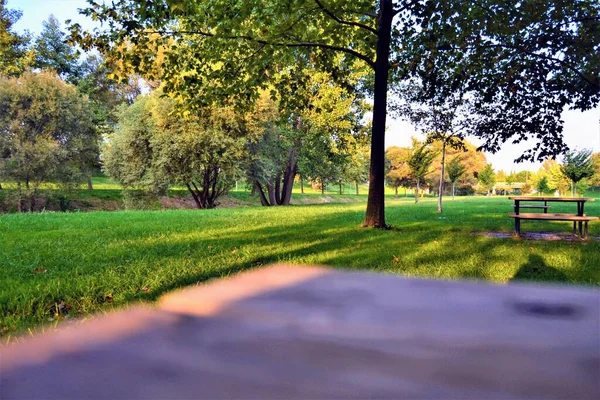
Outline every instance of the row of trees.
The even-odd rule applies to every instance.
[[[52,16],[44,23],[42,32],[36,38],[28,33],[22,34],[14,32],[13,27],[22,14],[18,11],[7,9],[5,0],[0,0],[0,39],[2,46],[0,53],[0,181],[11,182],[16,185],[16,204],[19,211],[34,211],[39,189],[42,183],[50,183],[67,190],[87,181],[92,190],[91,176],[99,167],[100,142],[103,135],[112,131],[116,124],[116,109],[121,104],[131,102],[141,91],[139,84],[134,80],[126,84],[115,83],[109,79],[109,71],[99,55],[90,55],[82,61],[72,46],[67,44],[67,34],[63,32],[58,21]]]
[[[564,196],[569,188],[573,196],[583,193],[591,186],[600,186],[600,153],[592,154],[590,150],[570,151],[565,154],[560,163],[552,159],[545,161],[537,173],[526,171],[512,172],[508,175],[503,171],[494,171],[492,164],[487,163],[483,154],[476,151],[470,143],[464,141],[461,149],[451,149],[447,155],[451,160],[447,162],[442,150],[443,143],[435,142],[429,144],[413,139],[412,148],[389,147],[386,151],[388,184],[394,188],[396,197],[398,197],[398,187],[414,188],[415,203],[419,201],[419,190],[424,185],[434,189],[438,196],[438,212],[442,213],[442,197],[445,193],[445,184],[450,184],[450,193],[453,199],[456,193],[456,187],[458,183],[462,194],[472,194],[478,189],[484,189],[489,197],[500,182],[512,191],[517,191],[515,184],[519,182],[518,193],[529,194],[536,190],[540,195],[554,191]]]
[[[130,106],[121,107],[118,117],[118,128],[108,138],[103,155],[105,170],[127,188],[145,189],[158,194],[177,184],[187,187],[199,209],[216,207],[218,197],[227,191],[233,182],[243,178],[248,182],[264,206],[286,205],[290,203],[295,176],[324,188],[326,184],[353,181],[358,185],[367,179],[368,163],[365,129],[362,117],[366,104],[334,83],[327,74],[313,72],[305,76],[304,87],[297,86],[293,103],[282,99],[282,85],[263,92],[253,108],[241,112],[233,106],[207,106],[194,113],[181,114],[175,113],[179,99],[165,96],[161,88],[146,96],[141,96]]]
[[[106,29],[87,33],[78,24],[72,25],[72,38],[86,48],[97,48],[115,62],[131,67],[138,74],[163,81],[165,91],[183,99],[182,105],[193,113],[212,103],[251,108],[263,90],[273,86],[282,71],[308,67],[312,70],[327,73],[336,81],[354,73],[360,76],[348,90],[373,98],[368,202],[364,225],[384,228],[385,132],[389,88],[405,93],[403,85],[414,82],[417,88],[414,100],[440,111],[432,126],[441,127],[428,131],[443,134],[451,143],[451,136],[474,135],[484,140],[483,150],[496,151],[503,142],[533,137],[538,143],[520,159],[542,159],[565,152],[561,115],[566,106],[582,110],[594,107],[600,100],[600,82],[596,68],[600,61],[596,47],[600,40],[600,6],[596,0],[550,1],[540,7],[538,1],[507,2],[492,0],[474,3],[456,0],[430,1],[360,0],[350,2],[343,0],[215,0],[209,1],[119,0],[108,3],[92,0],[83,13],[104,23]],[[460,107],[469,113],[454,113]]]

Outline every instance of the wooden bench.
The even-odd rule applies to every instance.
[[[539,220],[562,221],[573,221],[573,233],[576,234],[579,230],[579,236],[584,239],[587,239],[588,233],[588,222],[594,220],[598,220],[600,217],[582,215],[566,214],[535,213],[522,213],[518,214],[510,212],[509,217],[515,219],[515,233],[520,236],[520,220],[524,219],[529,220]],[[579,224],[579,229],[577,229],[577,224]]]

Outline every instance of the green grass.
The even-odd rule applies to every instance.
[[[334,204],[265,208],[253,207],[207,210],[18,214],[0,215],[0,333],[6,339],[30,328],[121,306],[136,301],[152,301],[172,289],[276,262],[328,265],[339,268],[370,270],[407,276],[449,279],[480,279],[496,282],[528,280],[600,285],[600,241],[592,239],[586,243],[561,241],[546,242],[476,236],[472,232],[491,231],[511,232],[513,225],[507,215],[513,203],[505,198],[466,198],[445,202],[445,212],[441,216],[436,213],[435,199],[426,199],[416,205],[409,199],[387,199],[387,219],[396,229],[385,231],[360,228],[364,213],[364,203]],[[571,228],[568,223],[524,221],[523,230],[568,232]],[[586,204],[586,214],[600,216],[600,201]],[[553,212],[572,211],[573,205],[553,206]],[[600,224],[591,223],[590,235],[600,235]]]

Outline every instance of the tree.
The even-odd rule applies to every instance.
[[[384,145],[388,84],[411,75],[421,76],[428,84],[435,83],[435,71],[448,70],[451,77],[445,87],[455,88],[457,82],[478,94],[477,112],[483,116],[472,130],[486,139],[486,150],[497,150],[500,143],[515,135],[521,138],[528,135],[542,139],[542,144],[524,157],[545,156],[563,150],[560,114],[555,113],[569,103],[583,110],[599,102],[600,86],[594,76],[600,31],[597,20],[597,1],[581,0],[577,7],[562,7],[560,0],[555,0],[547,7],[538,7],[534,1],[527,1],[516,7],[512,4],[488,0],[475,6],[463,1],[447,0],[438,2],[379,0],[361,0],[350,3],[345,0],[271,0],[267,8],[262,0],[214,0],[205,2],[121,0],[108,4],[93,1],[83,13],[106,24],[110,30],[93,34],[82,32],[80,25],[72,25],[72,36],[85,47],[94,45],[107,52],[113,43],[131,43],[138,51],[131,53],[112,47],[114,57],[128,59],[135,68],[142,70],[152,63],[160,46],[169,47],[164,78],[169,91],[188,97],[186,104],[199,105],[212,95],[222,97],[235,96],[241,103],[252,96],[252,88],[264,87],[275,70],[310,58],[323,70],[331,69],[333,57],[343,57],[346,66],[365,65],[371,70],[370,79],[361,86],[373,92],[373,115],[369,195],[364,225],[384,228],[385,149]],[[545,12],[557,9],[564,10],[559,13]]]
[[[428,174],[432,163],[436,155],[434,151],[428,148],[427,144],[420,144],[413,140],[413,149],[408,160],[408,165],[410,169],[413,180],[416,182],[415,195],[415,203],[417,203],[419,194],[420,184]]]
[[[548,179],[546,176],[542,176],[538,181],[536,189],[537,189],[538,193],[541,193],[542,195],[548,191],[549,190]]]
[[[491,164],[486,164],[485,168],[479,172],[478,176],[480,184],[487,190],[487,196],[490,197],[494,186],[496,183],[496,178],[495,173]]]
[[[141,96],[129,107],[123,105],[119,117],[119,129],[111,136],[103,154],[105,170],[126,188],[137,188],[148,189],[155,193],[164,193],[169,186],[176,184],[182,184],[188,189],[197,207],[203,209],[216,207],[218,198],[226,192],[230,187],[242,156],[244,145],[239,124],[239,116],[235,114],[231,108],[207,109],[201,114],[180,118],[175,112],[176,102],[155,92],[150,96]]]
[[[357,143],[349,153],[349,160],[344,172],[344,177],[350,182],[354,182],[355,184],[356,195],[359,195],[359,184],[366,182],[368,180],[369,162],[369,148],[367,144]]]
[[[590,180],[590,184],[593,186],[600,186],[600,152],[597,152],[592,154],[591,158],[593,163],[595,172],[593,176],[592,176]]]
[[[401,186],[407,186],[412,185],[411,176],[411,170],[408,162],[411,155],[411,150],[408,148],[393,146],[388,148],[386,152],[387,166],[387,176],[389,181],[395,192],[395,197],[398,198],[398,188]]]
[[[440,169],[438,187],[438,213],[443,213],[442,205],[445,177],[446,151],[447,147],[464,150],[464,131],[468,122],[469,104],[462,91],[458,89],[451,93],[440,92],[436,93],[425,85],[413,80],[400,85],[396,89],[401,103],[394,107],[400,116],[406,119],[422,130],[427,139],[427,143],[440,142]]]
[[[576,189],[577,183],[584,179],[592,177],[596,172],[591,156],[592,152],[589,150],[583,150],[579,151],[570,151],[565,154],[563,158],[563,163],[560,168],[565,177],[567,177],[571,182],[572,192],[572,196],[576,197]]]
[[[7,0],[0,0],[0,75],[9,76],[17,76],[23,73],[29,62],[27,51],[27,47],[31,38],[28,33],[23,34],[19,34],[12,31],[12,26],[19,20],[22,15],[22,11],[7,9],[6,5]]]
[[[60,80],[56,75],[49,73],[25,74],[18,78],[0,78],[0,176],[17,183],[18,207],[19,211],[25,210],[34,211],[36,198],[40,185],[44,182],[56,182],[66,184],[79,183],[83,178],[83,171],[92,158],[96,157],[98,152],[98,134],[92,122],[92,112],[86,98],[80,96],[75,87]]]
[[[465,166],[461,164],[459,157],[455,157],[448,165],[447,170],[448,178],[452,185],[452,198],[454,201],[455,195],[455,185],[458,179],[463,176],[466,171]]]
[[[77,52],[67,42],[67,34],[62,31],[60,23],[52,14],[49,19],[43,23],[43,30],[36,39],[33,47],[35,55],[34,62],[34,67],[42,69],[46,69],[54,71],[63,79],[71,83],[76,83],[80,76],[81,72],[79,68]]]

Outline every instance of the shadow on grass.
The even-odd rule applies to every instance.
[[[568,280],[568,276],[561,271],[548,265],[541,256],[535,254],[531,254],[527,262],[521,266],[511,280],[518,281],[532,281],[555,282],[564,282]]]

